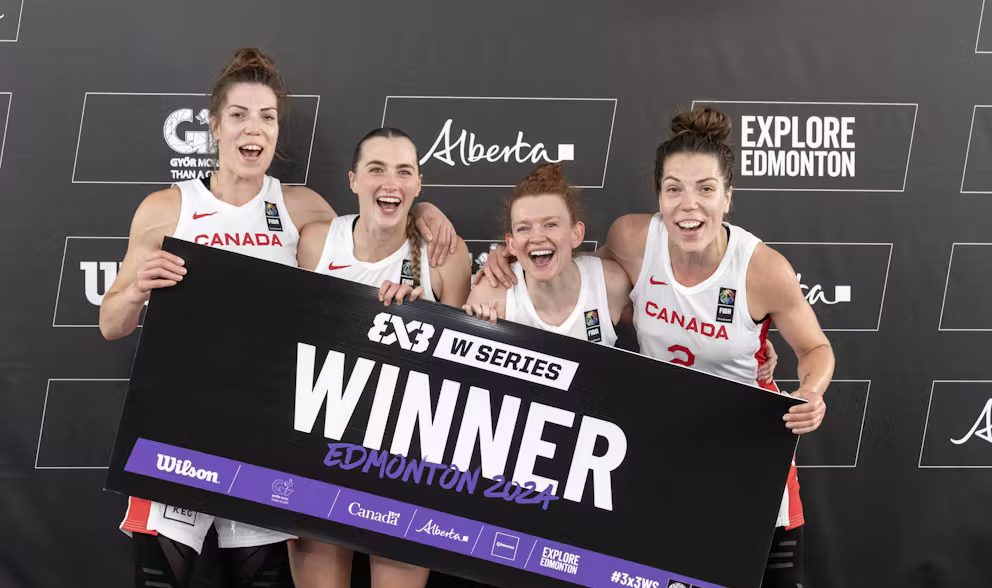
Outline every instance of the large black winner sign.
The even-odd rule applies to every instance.
[[[107,482],[116,491],[339,544],[490,583],[517,586],[578,585],[639,588],[759,586],[796,438],[783,425],[781,417],[796,400],[630,353],[505,322],[494,326],[437,303],[421,302],[383,307],[370,287],[180,241],[168,240],[165,247],[185,259],[189,273],[178,286],[154,292],[146,315]]]

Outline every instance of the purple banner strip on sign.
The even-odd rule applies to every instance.
[[[392,536],[589,587],[668,588],[725,588],[719,585],[535,536],[355,490],[208,454],[139,438],[128,459],[125,471],[231,496]]]

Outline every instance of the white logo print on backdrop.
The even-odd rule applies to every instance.
[[[969,441],[972,437],[977,435],[979,438],[987,442],[992,443],[992,398],[989,398],[985,405],[983,410],[968,433],[959,439],[949,439],[956,445],[961,445]]]
[[[170,163],[172,178],[177,180],[202,178],[210,175],[216,166],[216,157],[217,145],[209,129],[209,111],[205,107],[194,116],[194,110],[190,108],[181,108],[170,113],[166,118],[163,125],[163,137],[167,145],[178,154],[187,156],[171,158]],[[190,123],[197,123],[197,128],[189,129]],[[195,157],[198,155],[211,155],[211,157]]]
[[[457,165],[452,155],[456,154],[461,164],[467,166],[480,161],[509,163],[513,161],[517,163],[530,163],[535,164],[543,162],[556,163],[575,160],[575,151],[574,144],[557,144],[557,157],[552,157],[544,143],[539,142],[532,144],[524,140],[524,131],[518,131],[513,146],[487,145],[477,140],[476,133],[463,128],[453,141],[451,128],[454,120],[449,118],[445,122],[431,147],[419,161],[422,166],[432,158],[451,166]]]

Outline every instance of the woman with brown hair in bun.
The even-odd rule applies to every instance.
[[[632,283],[633,320],[642,354],[751,385],[779,391],[773,380],[764,381],[759,370],[769,327],[773,321],[798,359],[799,388],[791,394],[807,401],[782,416],[786,426],[798,436],[818,429],[825,414],[824,396],[834,369],[834,354],[798,284],[796,273],[786,259],[747,231],[724,220],[731,207],[734,154],[726,141],[732,129],[727,115],[705,107],[676,115],[671,123],[672,136],[657,147],[653,180],[660,211],[654,214],[628,214],[614,221],[600,255],[620,263]],[[762,588],[798,588],[802,586],[801,569],[803,515],[794,463],[789,473]],[[490,254],[486,272],[491,281],[513,281],[503,256]]]
[[[277,146],[280,116],[285,113],[288,91],[272,59],[256,48],[239,49],[213,84],[209,101],[210,129],[217,146],[217,169],[209,178],[188,180],[147,196],[135,212],[131,227],[127,252],[117,278],[102,301],[99,328],[108,341],[126,336],[136,329],[142,309],[153,289],[176,286],[186,273],[183,260],[161,249],[164,236],[171,236],[291,266],[297,266],[297,246],[302,229],[311,222],[330,221],[337,215],[320,195],[304,186],[286,186],[267,174]],[[219,545],[231,561],[226,582],[237,587],[263,581],[269,586],[291,586],[285,541],[292,536],[273,531],[132,497],[121,530],[134,536],[136,586],[188,586],[194,561],[212,524],[217,528]],[[421,217],[428,217],[434,239],[425,234],[437,257],[445,257],[452,234],[450,223],[436,208],[428,205]],[[422,218],[417,228],[429,232]]]
[[[660,213],[625,215],[613,223],[603,253],[621,264],[633,282],[634,321],[641,353],[744,383],[779,391],[774,382],[757,382],[758,357],[773,321],[798,359],[799,388],[791,394],[807,401],[784,414],[785,426],[798,436],[818,429],[825,414],[824,395],[832,377],[835,362],[832,348],[802,293],[793,268],[786,259],[749,232],[724,220],[731,207],[734,154],[726,141],[732,128],[728,116],[707,107],[682,113],[672,119],[672,136],[657,147],[653,184],[658,196]],[[801,588],[801,545],[803,518],[795,463],[790,470],[762,588]],[[716,325],[716,329],[687,330],[682,323],[662,317],[665,312],[695,318],[699,324]]]

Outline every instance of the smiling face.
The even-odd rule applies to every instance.
[[[278,100],[272,89],[261,83],[242,82],[232,85],[228,90],[225,100],[216,117],[211,116],[211,128],[218,146],[218,155],[221,168],[239,177],[250,177],[263,176],[272,163],[279,132],[278,111]]]
[[[519,197],[512,204],[510,211],[511,232],[506,235],[507,250],[517,258],[529,276],[541,281],[550,281],[572,262],[572,250],[580,245],[584,236],[584,224],[580,221],[574,221],[562,196],[554,193]]]
[[[719,161],[715,155],[687,152],[670,155],[665,159],[662,172],[659,199],[660,210],[668,232],[671,245],[684,253],[702,253],[719,244],[723,218],[729,212],[733,188],[726,188]]]
[[[349,172],[350,188],[358,196],[360,214],[375,225],[385,228],[403,227],[414,200],[420,194],[421,186],[416,148],[409,139],[402,137],[372,137],[361,144],[359,156],[353,170]]]

